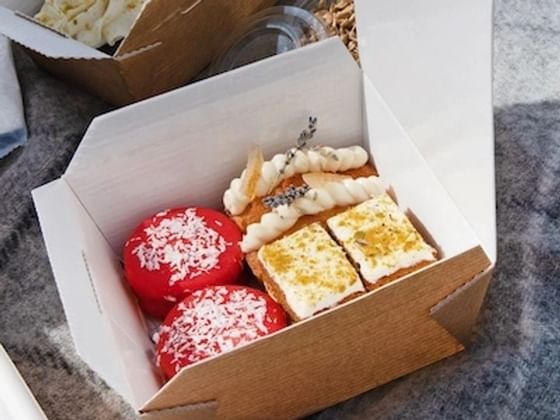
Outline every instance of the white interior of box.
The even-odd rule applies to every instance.
[[[128,235],[139,221],[165,207],[181,206],[186,204],[214,207],[221,207],[221,195],[233,178],[239,175],[247,158],[247,152],[251,144],[261,145],[267,157],[292,147],[311,114],[319,117],[319,141],[336,147],[362,142],[362,93],[361,72],[336,39],[306,49],[304,53],[290,53],[237,70],[99,117],[90,127],[66,172],[65,178],[94,219],[115,251],[119,252]]]
[[[133,405],[138,407],[157,391],[160,383],[151,363],[152,351],[143,320],[123,280],[119,263],[121,247],[130,231],[142,219],[164,208],[189,205],[220,207],[222,194],[231,179],[239,174],[245,163],[249,145],[258,143],[268,156],[293,146],[309,115],[318,116],[316,142],[337,147],[362,143],[369,149],[385,183],[392,187],[402,208],[411,209],[444,253],[445,258],[450,258],[480,244],[476,235],[375,88],[364,76],[340,41],[333,38],[305,48],[278,56],[104,115],[93,121],[63,178],[36,190],[34,196],[54,273],[77,348],[84,360]]]

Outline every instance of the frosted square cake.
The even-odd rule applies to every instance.
[[[330,236],[326,230],[318,223],[313,223],[293,233],[260,248],[257,254],[260,263],[263,269],[263,273],[259,273],[259,277],[263,282],[269,294],[285,308],[293,320],[301,320],[334,306],[360,293],[365,291],[359,276],[341,248]]]
[[[348,210],[327,219],[327,225],[334,237],[345,249],[359,271],[368,290],[376,288],[394,279],[424,266],[436,260],[436,251],[425,241],[406,216],[386,193],[374,197]]]

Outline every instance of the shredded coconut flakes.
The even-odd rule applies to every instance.
[[[224,287],[217,287],[195,291],[192,296],[196,301],[194,306],[188,307],[183,303],[179,304],[178,309],[183,313],[169,326],[163,325],[160,329],[159,337],[165,340],[159,354],[166,353],[172,356],[172,362],[177,373],[185,363],[191,364],[206,358],[223,353],[250,342],[268,333],[265,323],[274,321],[267,313],[267,304],[264,298],[242,289],[238,289],[231,291]]]
[[[171,273],[169,280],[170,285],[185,279],[192,279],[219,267],[219,258],[229,244],[218,232],[208,227],[203,218],[197,215],[195,209],[188,209],[170,218],[164,219],[144,229],[147,239],[133,250],[133,254],[138,258],[141,267],[150,271],[159,270],[162,265],[169,265]],[[163,212],[155,216],[156,218],[167,213]]]

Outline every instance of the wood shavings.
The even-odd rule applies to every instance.
[[[354,4],[353,0],[341,0],[331,1],[321,0],[318,7],[315,11],[314,14],[323,21],[332,32],[340,37],[356,61],[359,63],[359,56],[355,15]]]

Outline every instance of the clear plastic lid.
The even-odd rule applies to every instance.
[[[243,28],[232,37],[227,45],[212,65],[209,71],[209,75],[219,74],[250,63],[275,55],[301,47],[310,43],[324,39],[330,36],[328,29],[318,18],[308,11],[294,6],[276,6],[264,10],[252,17]]]

